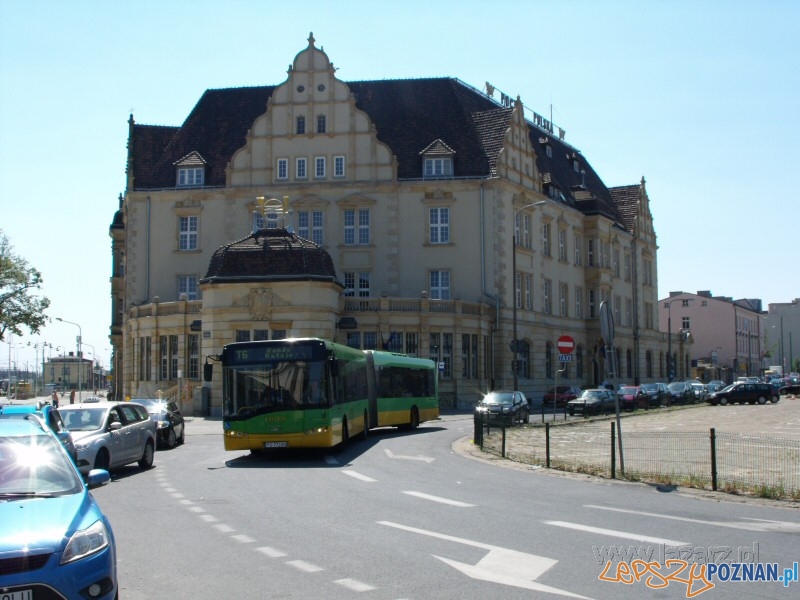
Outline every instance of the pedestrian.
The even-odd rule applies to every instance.
[[[75,391],[73,388],[70,393],[70,404],[74,404],[75,400]]]
[[[51,403],[54,408],[58,408],[59,404],[59,399],[57,391],[54,390],[52,397]]]

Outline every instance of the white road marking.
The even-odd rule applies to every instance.
[[[386,448],[384,451],[388,458],[399,459],[412,460],[423,461],[427,463],[432,463],[435,459],[431,457],[420,455],[415,456],[403,455],[397,455],[393,453],[390,449]]]
[[[455,568],[471,578],[570,597],[585,599],[586,597],[538,583],[533,581],[559,562],[557,560],[512,550],[475,541],[407,526],[387,521],[379,521],[380,524],[414,533],[484,549],[490,551],[475,566],[434,555],[437,559]]]
[[[206,510],[202,507],[194,505],[195,506],[190,506],[188,509],[193,512],[198,513],[202,513]]]
[[[608,511],[626,513],[671,520],[738,529],[749,531],[768,532],[782,532],[793,533],[800,532],[800,523],[794,522],[775,521],[752,519],[753,522],[723,521],[708,521],[697,519],[654,513],[593,505],[585,505],[585,507]]]
[[[459,507],[474,507],[475,505],[459,501],[431,495],[425,493],[413,491],[405,491],[402,493],[412,496],[448,505]]]
[[[378,589],[374,587],[362,582],[352,579],[347,578],[345,579],[335,580],[334,583],[341,585],[346,588],[352,591],[357,592],[364,592],[373,590]]]
[[[689,542],[678,541],[626,532],[596,527],[561,521],[544,521],[545,524],[592,533],[611,536],[643,542],[673,546],[680,546],[689,545]]]
[[[201,513],[200,518],[209,523],[218,521],[219,520],[215,517],[209,514],[202,514]]]
[[[301,560],[292,560],[285,563],[299,570],[304,572],[311,573],[325,570],[323,568],[308,562]]]
[[[223,523],[219,523],[213,526],[222,533],[231,533],[235,531],[235,529]]]
[[[247,544],[250,543],[254,543],[256,540],[244,534],[237,534],[237,535],[230,536],[235,540],[241,543]]]
[[[269,557],[273,558],[277,558],[286,556],[286,553],[271,547],[261,547],[254,549],[259,552]]]
[[[342,473],[364,482],[376,482],[377,480],[370,477],[351,470],[343,470]]]

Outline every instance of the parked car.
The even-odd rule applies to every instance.
[[[44,425],[53,432],[65,448],[72,459],[77,463],[77,453],[74,441],[61,416],[59,410],[48,404],[44,404],[40,407],[35,405],[11,405],[0,407],[0,418],[19,418],[24,419],[32,416],[41,420]]]
[[[487,393],[477,406],[475,410],[486,418],[488,422],[499,421],[504,417],[509,418],[512,422],[517,421],[527,423],[529,422],[529,407],[527,399],[522,391],[494,391]]]
[[[74,464],[57,438],[36,418],[20,419],[0,419],[0,521],[3,525],[0,537],[0,597],[12,599],[56,598],[88,598],[110,600],[117,597],[118,590],[115,540],[111,526],[89,490],[110,482],[109,472],[102,470],[90,471],[85,484]]]
[[[641,386],[647,394],[650,407],[658,407],[666,403],[669,397],[669,391],[666,384],[662,382],[655,382],[653,383],[645,383]]]
[[[77,466],[82,473],[88,473],[92,468],[109,470],[135,462],[143,469],[152,467],[156,445],[156,422],[151,419],[145,407],[135,402],[104,402],[68,405],[60,410],[65,423],[73,435],[78,455]]]
[[[686,382],[673,382],[667,385],[670,395],[670,404],[683,404],[694,403],[695,399],[695,394],[691,385]]]
[[[773,391],[772,387],[768,384],[760,383],[737,382],[718,391],[710,395],[706,400],[713,405],[724,405],[737,403],[742,404],[746,403],[753,404],[766,404],[769,400],[776,404],[779,400],[779,395]]]
[[[705,384],[707,395],[719,390],[726,386],[725,382],[720,380],[713,380]]]
[[[778,391],[779,396],[782,395],[796,395],[794,396],[800,395],[800,384],[796,383],[789,383],[782,386]]]
[[[159,446],[164,446],[168,448],[172,448],[177,444],[183,444],[185,440],[185,421],[176,402],[172,400],[156,399],[137,399],[133,400],[146,408],[152,420],[156,421],[157,425],[157,442]]]
[[[567,403],[567,411],[569,415],[581,414],[586,415],[606,413],[615,411],[616,404],[614,392],[605,388],[592,388],[583,390],[578,398],[571,400]]]
[[[642,386],[622,385],[617,392],[620,404],[620,409],[632,410],[636,408],[649,408],[649,396]]]
[[[579,386],[571,385],[560,385],[552,387],[543,395],[543,404],[552,406],[554,402],[556,407],[565,407],[569,401],[575,399],[581,395],[582,391]]]
[[[707,396],[707,391],[705,386],[702,382],[698,381],[689,382],[693,389],[695,394],[695,401],[702,402],[706,400]]]

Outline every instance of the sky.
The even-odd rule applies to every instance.
[[[182,0],[162,1],[0,0],[0,227],[17,254],[43,274],[42,294],[50,299],[49,322],[38,334],[26,334],[0,346],[0,367],[40,363],[44,343],[50,357],[74,349],[80,331],[84,353],[109,367],[111,244],[108,229],[124,190],[129,113],[141,124],[179,126],[207,89],[281,84],[295,55],[306,47],[310,31],[337,68],[343,81],[453,76],[480,90],[488,83],[537,112],[566,131],[565,140],[581,151],[608,187],[635,184],[645,177],[658,243],[658,293],[707,290],[718,296],[761,299],[764,306],[800,297],[795,285],[793,243],[800,223],[794,162],[799,138],[800,1],[788,0],[735,1],[561,0],[358,1]]]

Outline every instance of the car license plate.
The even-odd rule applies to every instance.
[[[33,600],[33,595],[31,590],[21,590],[17,591],[8,593],[0,593],[0,600]]]
[[[285,441],[277,441],[273,442],[265,442],[264,445],[265,448],[280,448],[287,447],[288,443]]]

